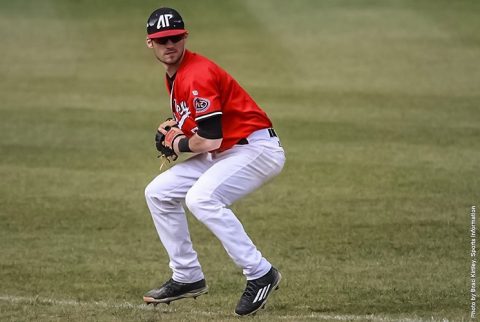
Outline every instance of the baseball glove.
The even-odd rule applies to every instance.
[[[164,145],[165,139],[165,135],[158,130],[155,136],[155,140],[156,148],[160,153],[159,157],[164,157],[168,159],[171,157],[175,161],[177,157],[177,154],[170,148]]]

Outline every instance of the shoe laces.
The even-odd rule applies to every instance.
[[[244,296],[250,297],[255,296],[256,293],[255,292],[258,287],[257,287],[256,283],[252,281],[248,281],[245,289],[243,295]]]
[[[178,288],[178,284],[172,279],[171,279],[165,283],[162,287],[163,288],[164,288],[167,293],[174,292]]]

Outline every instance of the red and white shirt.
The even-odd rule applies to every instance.
[[[219,151],[227,150],[237,143],[240,139],[248,137],[251,133],[257,130],[272,127],[272,123],[266,114],[249,95],[227,72],[210,60],[198,54],[186,50],[182,61],[171,87],[167,77],[165,83],[170,94],[171,106],[174,117],[182,131],[189,137],[197,131],[197,121],[221,114],[223,139]]]

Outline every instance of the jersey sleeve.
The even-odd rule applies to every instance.
[[[195,121],[203,120],[215,115],[222,115],[222,109],[220,95],[220,84],[218,80],[218,75],[213,67],[210,67],[197,74],[193,82],[189,100],[195,112]]]

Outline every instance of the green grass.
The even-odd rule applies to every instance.
[[[437,319],[469,319],[470,206],[480,204],[480,63],[480,4],[476,1],[273,1],[208,1],[170,1],[164,4],[180,9],[190,31],[189,48],[212,58],[234,75],[271,116],[288,155],[284,172],[271,183],[232,206],[258,247],[283,273],[285,282],[255,319],[259,321]],[[239,320],[231,314],[244,286],[244,279],[214,236],[190,215],[191,235],[211,289],[208,295],[152,309],[141,306],[143,292],[170,277],[167,258],[158,238],[143,198],[144,187],[157,174],[159,165],[152,142],[155,126],[169,114],[162,69],[144,45],[144,20],[159,4],[154,1],[14,1],[0,0],[0,34],[2,53],[0,72],[0,321],[144,321]]]

